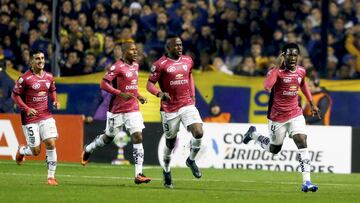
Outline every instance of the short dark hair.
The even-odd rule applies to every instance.
[[[281,51],[284,52],[286,52],[287,49],[291,49],[292,48],[297,49],[300,54],[300,51],[299,46],[295,43],[288,43],[283,46]]]
[[[43,51],[38,49],[33,49],[35,50],[31,50],[30,53],[30,57],[31,59],[35,56],[34,55],[41,53],[45,54],[44,53]]]
[[[181,39],[182,38],[178,35],[174,34],[170,34],[167,36],[166,45],[164,46],[168,47],[171,40],[172,39],[177,38]]]
[[[132,39],[127,39],[129,40],[125,40],[120,43],[121,49],[124,53],[125,52],[129,49],[130,45],[135,44],[135,41]]]

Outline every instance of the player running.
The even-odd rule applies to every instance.
[[[81,164],[85,166],[88,163],[90,155],[97,149],[102,147],[112,142],[115,136],[122,130],[123,126],[129,131],[132,137],[133,145],[133,154],[135,165],[135,176],[134,181],[136,184],[147,183],[151,181],[151,179],[145,176],[142,171],[143,166],[144,152],[142,141],[142,131],[144,128],[143,118],[139,110],[138,100],[143,104],[147,102],[146,98],[142,96],[138,93],[138,74],[139,66],[136,61],[137,57],[137,48],[134,42],[124,42],[121,46],[124,55],[123,59],[116,62],[105,75],[100,85],[100,88],[112,94],[112,98],[110,102],[109,111],[107,114],[107,119],[105,133],[98,136],[89,144],[85,146],[81,158]]]
[[[40,142],[43,141],[46,147],[46,160],[48,171],[48,176],[47,183],[50,185],[59,185],[55,177],[57,162],[56,141],[58,137],[58,134],[54,119],[52,117],[48,104],[48,99],[49,95],[55,109],[59,109],[60,105],[57,98],[55,83],[52,74],[48,73],[44,71],[45,61],[44,53],[38,50],[33,50],[30,55],[30,63],[31,69],[25,72],[17,81],[13,89],[12,98],[21,110],[22,128],[27,142],[27,146],[19,146],[16,156],[16,161],[19,165],[23,164],[26,156],[36,156],[40,154],[41,148]]]
[[[305,131],[305,121],[301,107],[299,103],[298,92],[299,87],[311,105],[312,112],[318,116],[320,116],[320,111],[313,103],[311,94],[305,80],[306,70],[302,67],[297,65],[297,62],[300,51],[298,45],[290,42],[282,47],[282,53],[280,56],[280,65],[271,69],[267,74],[267,76],[264,82],[264,88],[268,91],[270,91],[270,96],[268,108],[268,127],[270,138],[262,135],[258,132],[254,126],[251,126],[245,135],[243,142],[246,144],[251,140],[255,140],[262,148],[274,154],[276,154],[280,152],[286,134],[289,134],[289,137],[293,139],[298,149],[297,159],[299,162],[303,178],[303,182],[301,190],[304,192],[310,191],[315,192],[318,190],[318,186],[313,184],[310,179],[310,159],[307,147],[307,137]]]
[[[198,111],[195,105],[195,88],[192,74],[193,62],[190,56],[182,55],[183,47],[181,39],[178,37],[169,37],[166,45],[167,53],[154,63],[151,69],[151,73],[147,85],[147,90],[154,95],[161,98],[161,108],[160,110],[163,128],[164,132],[165,132],[166,144],[164,148],[164,155],[163,159],[164,163],[163,173],[164,179],[164,187],[171,188],[173,187],[170,169],[171,153],[174,147],[181,122],[192,134],[190,154],[186,161],[186,165],[190,168],[193,174],[197,178],[201,178],[202,175],[198,167],[195,162],[195,157],[200,149],[202,137],[203,137],[202,120]],[[159,82],[160,90],[154,85]]]

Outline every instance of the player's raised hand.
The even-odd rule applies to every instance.
[[[275,69],[278,69],[284,65],[285,61],[284,56],[285,56],[285,52],[283,52],[278,56],[277,61],[277,63]]]
[[[59,102],[55,101],[53,103],[53,108],[57,110],[59,110],[61,106]]]
[[[118,95],[121,97],[126,100],[129,100],[135,96],[131,93],[127,92],[122,92]]]
[[[143,104],[147,103],[147,99],[144,97],[140,95],[136,98],[141,102],[139,103]]]
[[[158,97],[162,98],[161,99],[161,100],[166,101],[170,101],[171,99],[170,95],[166,92],[159,92]]]
[[[27,113],[27,116],[31,117],[37,115],[38,112],[34,109],[32,108],[31,107]]]

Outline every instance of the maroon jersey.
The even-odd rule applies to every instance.
[[[119,61],[112,65],[110,69],[105,75],[103,79],[113,85],[112,86],[102,85],[101,84],[101,88],[113,95],[110,102],[109,111],[113,113],[125,113],[139,111],[139,106],[137,101],[138,91],[138,73],[139,65],[135,61],[131,66],[122,61]],[[128,92],[134,95],[130,100],[126,100],[118,95],[122,92]]]
[[[290,119],[298,116],[303,114],[301,106],[299,102],[298,91],[300,87],[303,93],[304,93],[308,100],[311,100],[311,95],[308,89],[306,84],[305,79],[306,72],[304,68],[300,66],[296,66],[296,70],[292,71],[285,69],[271,69],[267,74],[264,84],[265,89],[271,90],[268,109],[268,118],[273,121],[280,122],[284,122]]]
[[[35,123],[40,121],[51,117],[51,112],[48,106],[48,102],[49,94],[56,91],[55,82],[53,78],[52,74],[46,72],[41,76],[36,75],[30,70],[28,70],[18,79],[13,89],[13,93],[20,96],[25,105],[21,107],[22,111],[21,115],[23,124]],[[30,117],[26,115],[26,111],[31,108],[34,109],[38,112],[35,116]]]
[[[153,64],[152,72],[148,80],[154,83],[158,82],[160,87],[161,91],[169,93],[171,100],[169,101],[161,101],[161,110],[168,112],[176,112],[182,107],[195,104],[193,97],[194,97],[194,85],[191,73],[193,66],[193,62],[190,56],[183,55],[176,61],[165,56],[163,56]]]

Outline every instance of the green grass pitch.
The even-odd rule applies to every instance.
[[[4,203],[17,202],[25,202],[48,203],[59,202],[63,203],[72,202],[84,202],[88,203],[95,202],[152,202],[156,203],[195,202],[204,202],[208,203],[221,202],[262,202],[266,203],[275,202],[307,202],[311,203],[320,202],[328,203],[333,202],[360,202],[360,174],[312,174],[312,181],[320,186],[316,193],[304,193],[300,191],[301,177],[300,173],[236,170],[203,169],[203,178],[195,179],[188,168],[172,168],[174,189],[163,188],[162,171],[161,167],[144,167],[144,173],[153,179],[149,184],[135,185],[133,181],[134,171],[133,166],[115,166],[108,164],[91,163],[85,167],[75,163],[58,163],[57,178],[60,186],[47,186],[46,181],[47,171],[44,162],[27,161],[23,166],[16,165],[14,161],[0,161],[0,202]]]

